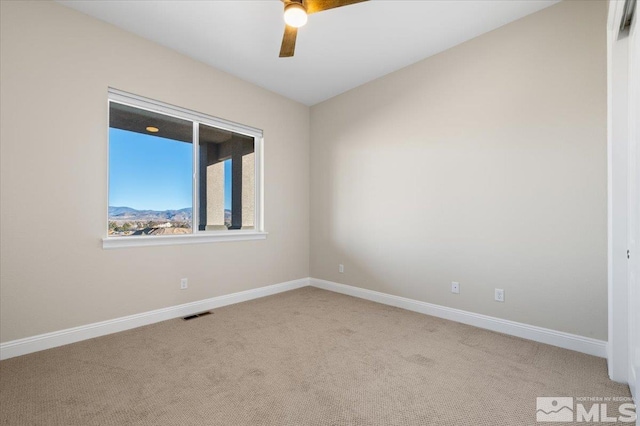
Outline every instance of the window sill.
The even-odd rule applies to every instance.
[[[102,239],[102,243],[103,249],[109,249],[129,247],[157,246],[170,245],[193,244],[232,241],[265,240],[269,233],[256,231],[239,231],[210,232],[184,235],[148,236],[122,237],[108,237]]]

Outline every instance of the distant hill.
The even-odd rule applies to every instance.
[[[116,221],[161,221],[184,222],[190,222],[192,217],[192,208],[186,208],[178,210],[167,210],[163,211],[147,210],[138,210],[128,207],[121,207],[109,206],[108,212],[109,220]]]
[[[128,207],[123,207],[109,206],[108,212],[109,220],[114,221],[153,221],[190,222],[192,219],[192,208],[186,208],[178,210],[167,210],[163,211],[147,210],[138,210]],[[225,221],[230,223],[231,217],[231,210],[225,210]]]

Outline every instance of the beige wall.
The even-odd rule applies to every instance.
[[[1,237],[0,338],[2,342],[281,282],[308,276],[309,242],[308,234],[309,208],[309,108],[303,106],[60,5],[48,2],[2,2],[1,7],[1,134]],[[101,249],[101,237],[106,233],[107,189],[107,90],[109,86],[265,130],[265,191],[267,240],[259,241],[105,250]],[[189,277],[189,290],[179,291],[179,279]]]
[[[311,276],[600,339],[606,339],[606,98],[605,3],[572,1],[559,4],[311,108],[311,128],[308,108],[52,2],[1,2],[0,119],[1,200],[0,338],[2,342],[295,279]],[[107,204],[107,90],[109,86],[263,129],[265,133],[265,189],[267,241],[102,250]],[[495,286],[506,290],[506,303],[492,301]],[[461,282],[461,295],[450,294],[450,281]],[[180,292],[178,279],[188,276],[190,289]],[[345,264],[345,274],[338,274],[338,263]],[[311,153],[311,185],[308,168]]]
[[[551,7],[316,106],[311,109],[311,276],[598,339],[607,339],[606,104],[606,1],[567,1]],[[493,288],[505,288],[506,303],[493,302]],[[460,281],[461,295],[450,294],[450,281]],[[345,274],[338,273],[338,263],[345,264]]]

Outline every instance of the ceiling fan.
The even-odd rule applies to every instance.
[[[279,57],[292,57],[294,53],[298,28],[306,24],[307,20],[307,15],[335,8],[362,2],[369,0],[281,0],[284,4],[284,18],[286,25]]]

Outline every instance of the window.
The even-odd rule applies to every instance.
[[[103,248],[126,246],[169,244],[264,238],[261,216],[261,160],[262,132],[256,129],[111,89],[109,93],[109,188],[107,237],[103,239]]]

